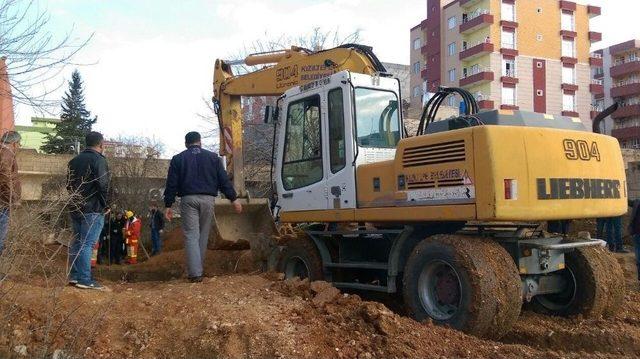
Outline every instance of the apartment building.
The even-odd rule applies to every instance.
[[[600,15],[601,10],[598,6],[580,5],[570,1],[552,0],[427,0],[427,18],[419,24],[421,44],[421,75],[419,79],[412,74],[411,88],[415,90],[421,84],[427,92],[435,92],[440,85],[463,87],[474,94],[482,109],[515,109],[575,117],[590,125],[592,79],[590,46],[601,39],[601,34],[590,30],[590,18]],[[411,30],[412,40],[418,38],[418,26]],[[416,63],[416,50],[412,42],[412,64]],[[450,98],[449,105],[455,106],[458,99]]]
[[[621,107],[605,121],[602,128],[604,132],[617,138],[623,148],[640,148],[640,40],[631,40],[593,52],[592,57],[595,62],[593,70],[593,86],[598,87],[598,92],[594,92],[591,116],[594,117],[605,108],[617,102]]]

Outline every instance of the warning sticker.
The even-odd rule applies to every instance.
[[[447,187],[423,189],[407,191],[407,201],[435,201],[458,200],[466,200],[475,199],[475,187],[472,185],[466,185],[464,186]]]

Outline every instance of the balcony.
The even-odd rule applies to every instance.
[[[459,6],[466,9],[481,2],[483,0],[460,0],[459,2]]]
[[[478,106],[480,110],[493,110],[495,107],[494,101],[490,100],[482,100],[478,101]]]
[[[576,38],[577,36],[577,32],[572,30],[560,30],[560,36],[570,38]]]
[[[633,73],[640,72],[640,59],[636,59],[632,60],[626,60],[623,62],[616,62],[614,66],[610,70],[611,77],[620,77],[632,74]]]
[[[592,79],[590,86],[590,93],[597,94],[604,93],[604,90],[603,81],[599,79]]]
[[[629,51],[640,48],[640,40],[632,40],[616,45],[610,47],[610,54],[614,56]]]
[[[486,69],[471,75],[463,76],[460,80],[460,87],[470,86],[473,85],[477,85],[494,81],[495,77],[494,72],[489,69]]]
[[[519,83],[519,80],[515,71],[511,70],[504,70],[500,80],[502,83],[515,85]]]
[[[621,107],[610,116],[614,119],[622,119],[632,117],[636,117],[640,116],[640,104],[633,104],[635,105],[630,105]]]
[[[598,42],[602,40],[602,33],[593,31],[590,31],[589,34],[589,40],[592,42]]]
[[[604,64],[603,57],[602,59],[602,54],[598,53],[592,53],[589,59],[589,62],[590,66],[598,67],[602,67]]]
[[[579,118],[579,113],[574,111],[563,111],[561,112],[562,116],[563,116],[575,118]]]
[[[516,44],[512,42],[502,42],[501,44],[501,48],[500,50],[501,54],[514,57],[518,56],[519,52],[516,48]]]
[[[503,110],[519,110],[519,106],[514,105],[510,104],[501,104],[500,109]]]
[[[515,19],[508,20],[502,19],[500,22],[500,26],[504,28],[510,28],[514,29],[518,27],[519,24],[518,23]]]
[[[572,92],[578,91],[579,88],[578,85],[569,83],[562,83],[561,86],[561,88],[563,91]]]
[[[576,3],[571,1],[566,1],[562,0],[558,2],[561,10],[574,11],[576,11],[577,7]]]
[[[618,97],[626,97],[636,95],[640,95],[640,81],[634,80],[636,81],[630,81],[620,82],[616,84],[616,86],[611,88],[611,97],[617,98]]]
[[[598,115],[602,112],[601,110],[597,109],[592,106],[592,108],[590,112],[590,117],[592,120]]]
[[[640,137],[640,127],[636,126],[632,127],[630,127],[613,129],[611,135],[616,138],[620,140],[623,140]]]
[[[474,59],[493,52],[494,50],[494,45],[489,42],[480,42],[474,46],[468,47],[459,53],[459,59],[465,61]]]
[[[561,62],[564,64],[570,64],[574,65],[578,63],[578,59],[573,55],[571,56],[562,56],[561,58]]]
[[[468,18],[459,26],[460,33],[465,34],[471,33],[484,28],[488,27],[494,23],[494,16],[490,14],[488,10],[480,10],[474,14],[470,14]]]
[[[601,7],[597,6],[588,5],[587,8],[589,17],[591,18],[602,15],[601,14]]]

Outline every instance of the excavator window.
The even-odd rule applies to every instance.
[[[332,173],[336,173],[345,167],[346,163],[345,146],[344,104],[343,99],[343,92],[341,88],[336,88],[328,92],[328,110],[329,132],[330,167]]]
[[[320,181],[323,177],[320,111],[320,95],[315,95],[290,103],[288,107],[282,173],[282,180],[285,190],[291,190],[307,186]]]
[[[357,134],[357,142],[359,146],[373,148],[395,148],[400,139],[400,122],[397,107],[398,102],[397,96],[394,92],[376,89],[364,88],[355,88],[355,110]]]

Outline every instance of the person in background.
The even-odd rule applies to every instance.
[[[629,225],[629,232],[632,236],[634,244],[634,249],[637,269],[638,275],[638,280],[640,280],[640,200],[628,200],[628,206],[632,208]]]
[[[104,224],[104,213],[108,211],[107,201],[109,182],[109,172],[106,159],[103,155],[103,136],[98,132],[89,132],[85,138],[86,148],[68,163],[68,174],[67,189],[74,199],[70,205],[70,214],[74,236],[69,247],[69,255],[71,266],[69,276],[69,283],[79,288],[88,289],[105,290],[106,288],[93,279],[91,271],[91,263],[92,248],[98,240]]]
[[[601,218],[597,218],[596,223],[596,238],[599,239],[604,239],[606,235],[610,232],[610,223],[609,218],[605,217]]]
[[[197,132],[188,132],[185,137],[186,150],[174,156],[170,162],[164,196],[165,204],[165,217],[170,221],[173,216],[172,207],[176,196],[181,197],[181,211],[182,227],[185,238],[185,250],[187,262],[187,273],[189,282],[201,282],[203,274],[203,265],[207,248],[209,234],[212,224],[215,224],[214,211],[214,200],[220,190],[233,204],[235,209],[238,214],[242,212],[242,206],[223,166],[222,159],[215,153],[203,149],[201,145],[201,135]]]
[[[126,222],[122,213],[123,212],[119,212],[114,216],[112,216],[109,227],[110,227],[110,257],[111,263],[120,264],[123,256],[123,247],[124,245],[123,232]]]
[[[10,214],[11,209],[20,206],[21,192],[21,185],[18,175],[18,167],[16,157],[16,153],[20,146],[21,137],[19,133],[14,131],[7,131],[0,139],[0,256],[3,251],[8,231]]]
[[[606,238],[609,246],[610,251],[617,253],[630,253],[624,248],[622,238],[622,216],[618,216],[609,218],[610,226],[610,230],[608,230]]]
[[[162,212],[160,211],[155,203],[152,203],[150,211],[148,217],[150,218],[149,225],[151,232],[152,250],[151,254],[152,256],[161,252],[162,246],[161,234],[162,234],[164,226],[164,217]]]
[[[129,210],[125,213],[126,220],[124,232],[126,247],[127,245],[127,264],[136,264],[137,262],[138,251],[141,229],[141,223],[140,219],[136,217],[134,212]]]

